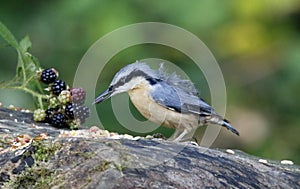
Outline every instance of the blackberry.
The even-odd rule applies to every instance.
[[[72,102],[76,104],[82,105],[84,102],[86,95],[86,93],[84,89],[79,87],[80,88],[73,88],[70,90],[71,94]]]
[[[74,111],[73,104],[71,103],[67,103],[65,107],[65,111],[64,109],[65,113],[65,114],[68,118],[73,119],[74,117]]]
[[[61,80],[55,80],[51,87],[51,91],[54,95],[58,96],[61,92],[61,91],[66,90],[67,87],[65,82]]]
[[[66,126],[66,120],[67,122],[66,117],[64,114],[60,113],[56,113],[54,114],[53,115],[51,120],[51,124],[54,126],[58,127],[62,127]]]
[[[58,72],[53,68],[49,68],[44,70],[40,73],[40,81],[46,84],[48,84],[52,83],[56,80],[58,76]]]
[[[86,118],[88,118],[90,113],[89,108],[85,106],[83,106],[75,105],[74,107],[73,105],[74,111],[74,115],[75,119],[79,119],[81,123],[84,123]]]
[[[55,108],[51,107],[49,108],[45,111],[46,115],[45,120],[47,122],[51,122],[52,117],[54,113],[55,113],[60,109],[57,107],[53,107]]]

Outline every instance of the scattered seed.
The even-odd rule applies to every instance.
[[[148,135],[144,138],[148,139],[152,139],[155,138],[151,135]]]
[[[230,149],[227,149],[226,152],[230,154],[234,154],[236,153],[232,150]]]
[[[89,130],[90,132],[94,132],[95,133],[99,131],[100,129],[96,126],[92,126]]]
[[[133,136],[128,134],[124,134],[123,137],[125,139],[133,139]]]
[[[108,130],[104,130],[102,133],[102,135],[105,135],[103,136],[108,137],[110,134]]]
[[[135,137],[133,137],[132,140],[139,140],[143,137],[137,136]]]
[[[264,164],[268,164],[268,161],[264,159],[260,159],[257,161]]]
[[[279,163],[287,165],[293,165],[294,164],[293,161],[289,160],[283,160]]]
[[[20,111],[24,113],[30,113],[30,110],[26,109],[21,109]]]
[[[75,131],[71,131],[71,135],[74,136],[75,136],[77,132]]]
[[[33,139],[33,140],[37,141],[47,139],[48,137],[48,133],[40,133],[38,136]]]
[[[15,110],[15,109],[14,105],[9,105],[9,109],[11,110]]]

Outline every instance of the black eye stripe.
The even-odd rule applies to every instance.
[[[159,79],[153,78],[148,77],[150,78],[145,79],[152,85],[154,85],[163,80]]]
[[[153,80],[149,75],[144,72],[140,70],[136,70],[130,73],[130,74],[119,79],[117,83],[113,86],[114,89],[119,87],[125,84],[126,83],[128,83],[132,78],[136,77],[141,76],[148,80],[150,79],[152,81],[157,83],[160,80],[158,79],[153,78]]]

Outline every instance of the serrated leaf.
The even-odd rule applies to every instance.
[[[18,60],[15,77],[9,81],[5,82],[0,82],[0,88],[13,89],[22,90],[25,92],[29,93],[38,100],[38,106],[43,107],[42,99],[47,98],[44,94],[41,84],[38,79],[37,71],[41,69],[39,65],[39,61],[33,56],[28,52],[32,44],[28,36],[25,36],[19,43],[10,31],[0,21],[0,37],[2,36],[6,42],[17,50]]]
[[[18,42],[13,35],[8,29],[1,21],[0,24],[0,34],[5,41],[7,41],[8,44],[17,49],[18,49]]]
[[[27,52],[30,48],[32,44],[30,40],[29,36],[25,36],[21,41],[20,40],[19,47],[22,53],[23,53]]]
[[[14,36],[5,25],[1,22],[0,23],[0,34],[3,38],[8,44],[15,48],[18,54],[18,62],[16,70],[16,77],[22,77],[25,79],[26,77],[24,67],[23,55],[22,53],[18,42]],[[24,48],[29,45],[28,42],[29,38],[27,38],[27,40],[25,36],[23,43],[22,41],[23,45]]]

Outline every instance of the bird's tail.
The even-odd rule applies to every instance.
[[[220,125],[227,128],[229,130],[239,136],[239,132],[230,124],[228,120],[224,119],[220,116],[216,115],[211,115],[209,119],[208,118],[207,122]]]
[[[230,124],[228,120],[224,119],[223,122],[222,126],[226,127],[226,128],[234,133],[239,136],[239,132]]]

